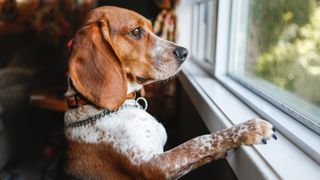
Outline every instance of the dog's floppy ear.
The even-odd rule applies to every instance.
[[[69,75],[76,90],[89,100],[98,106],[108,109],[116,109],[122,105],[125,99],[127,91],[127,86],[126,77],[122,62],[120,60],[117,56],[110,38],[110,32],[108,24],[108,20],[105,18],[98,21],[83,26],[77,33],[73,42],[69,63]]]

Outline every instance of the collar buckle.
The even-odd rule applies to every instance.
[[[148,108],[148,104],[147,100],[143,97],[140,97],[136,99],[135,102],[136,105],[140,106],[141,109],[146,110]],[[142,106],[141,103],[138,102],[143,102]]]

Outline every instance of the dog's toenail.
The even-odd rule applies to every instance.
[[[262,142],[263,144],[267,144],[267,140],[264,138],[263,137]]]
[[[272,127],[273,132],[277,132],[276,131],[275,127]]]
[[[276,141],[277,139],[277,138],[276,134],[273,134],[272,136]]]

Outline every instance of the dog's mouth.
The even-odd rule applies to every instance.
[[[139,84],[144,85],[145,85],[158,81],[162,81],[170,78],[171,77],[175,77],[181,69],[182,65],[182,63],[178,63],[174,62],[172,63],[167,64],[163,67],[155,68],[154,72],[153,70],[153,75],[149,75],[147,74],[141,75],[142,73],[136,73],[140,75],[135,75],[131,76],[134,77],[131,79]]]

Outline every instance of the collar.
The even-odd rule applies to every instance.
[[[68,123],[70,124],[65,124],[65,127],[68,128],[74,128],[81,127],[85,126],[89,124],[94,124],[96,121],[101,119],[106,116],[109,116],[116,113],[121,110],[129,107],[138,108],[144,110],[146,110],[148,106],[148,104],[145,98],[144,97],[140,97],[135,100],[131,99],[126,101],[119,109],[115,110],[110,110],[106,109],[101,111],[94,115],[82,120],[74,122]],[[143,101],[143,105],[139,104]]]
[[[80,107],[78,106],[87,105],[95,105],[80,94],[78,93],[77,93],[69,96],[65,96],[66,101],[67,103],[68,109],[74,109]],[[136,94],[137,93],[133,92],[129,94],[127,94],[126,99],[135,99],[136,95]]]
[[[127,99],[125,103],[116,110],[113,110],[105,109],[101,111],[96,114],[85,119],[67,124],[65,124],[66,129],[67,128],[74,128],[76,127],[85,126],[89,124],[92,124],[98,120],[104,117],[115,113],[119,111],[128,107],[133,107],[143,109],[141,110],[146,110],[148,106],[148,104],[145,98],[144,97],[140,97],[136,99],[136,92],[131,92],[133,93],[128,94],[126,98]],[[76,91],[72,84],[71,80],[68,76],[68,89],[66,93],[65,94],[65,98],[67,102],[68,108],[69,109],[71,110],[83,105],[94,105],[93,103],[86,99],[86,98]],[[143,91],[142,92],[141,90],[140,95],[142,95]],[[141,102],[143,102],[142,106]]]
[[[75,89],[70,78],[68,76],[68,89],[66,95],[65,93],[65,98],[67,103],[68,109],[74,109],[80,107],[78,106],[87,105],[94,105],[93,103],[83,96],[78,92]],[[132,93],[127,94],[126,99],[135,99],[136,97],[136,92],[132,92]]]

